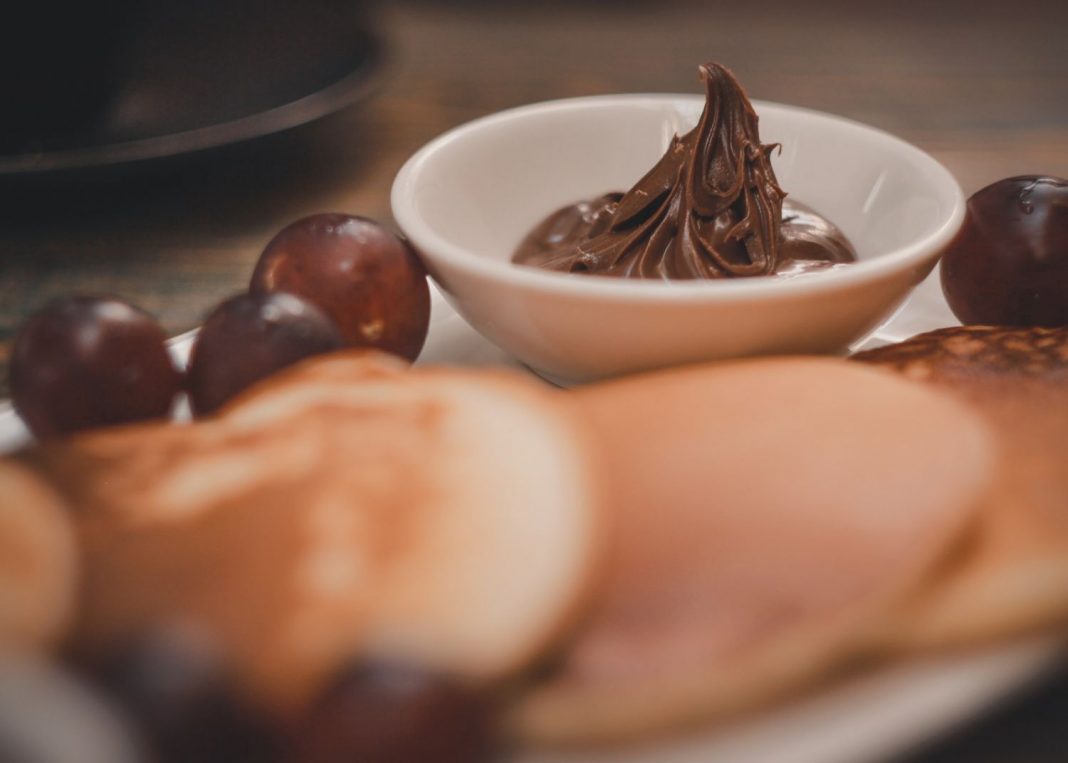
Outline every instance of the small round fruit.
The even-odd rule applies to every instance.
[[[966,217],[961,230],[942,257],[942,288],[948,303],[961,323],[1024,326],[1068,326],[1068,181],[1050,177],[1024,176],[1001,180],[975,193],[968,201]]]
[[[82,296],[58,300],[28,319],[18,331],[13,344],[10,375],[13,404],[29,428],[39,439],[80,430],[167,416],[181,384],[181,377],[172,362],[166,346],[166,336],[157,322],[147,313],[115,298]]]
[[[301,295],[318,305],[334,319],[349,345],[379,349],[414,360],[422,349],[429,327],[430,299],[425,270],[407,243],[382,226],[368,219],[340,214],[319,214],[299,220],[280,231],[266,247],[253,273],[249,289],[254,293],[287,291]]]
[[[192,350],[187,375],[187,385],[194,414],[204,415],[215,411],[237,394],[256,382],[305,358],[339,349],[345,345],[337,327],[322,310],[301,297],[283,292],[265,294],[239,294],[220,304],[209,316],[202,327]]]
[[[153,631],[116,645],[84,666],[87,677],[123,710],[152,751],[152,759],[161,763],[186,763],[190,761],[232,761],[236,763],[255,763],[273,761],[277,740],[271,732],[271,724],[252,710],[237,694],[224,661],[211,642],[195,632],[176,629]]]
[[[298,731],[293,760],[303,763],[412,763],[431,761],[438,763],[474,763],[491,759],[494,751],[489,705],[484,696],[442,677],[398,665],[375,664],[359,666],[348,671],[327,691]]]

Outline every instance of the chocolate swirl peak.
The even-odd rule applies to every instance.
[[[804,228],[804,247],[797,247],[794,235],[784,235],[783,212],[784,191],[778,185],[769,156],[778,146],[760,143],[757,116],[743,90],[729,70],[714,62],[699,67],[706,90],[705,108],[697,126],[683,137],[675,136],[661,160],[625,194],[610,194],[558,210],[531,232],[517,250],[514,262],[569,272],[661,279],[687,279],[769,275],[798,260],[814,260],[822,267],[855,259],[851,246],[832,224],[826,224],[827,237],[820,235],[813,246],[811,225]],[[811,221],[813,212],[800,208],[787,222],[799,213]]]

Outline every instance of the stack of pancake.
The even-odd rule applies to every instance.
[[[613,741],[722,717],[793,692],[862,657],[975,642],[1057,624],[1068,615],[1068,330],[959,328],[939,331],[846,360],[790,358],[732,362],[653,373],[563,393],[503,372],[407,369],[377,354],[345,353],[304,363],[259,385],[214,418],[188,425],[152,424],[95,432],[33,449],[0,470],[0,523],[19,537],[0,565],[0,639],[47,645],[62,637],[91,652],[163,624],[194,622],[218,637],[250,697],[283,715],[297,711],[349,660],[368,656],[407,660],[477,682],[517,685],[505,722],[518,738],[555,743]],[[70,604],[79,554],[77,607]]]

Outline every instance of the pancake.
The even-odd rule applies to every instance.
[[[409,661],[474,682],[495,680],[523,668],[567,626],[587,590],[601,537],[596,490],[581,430],[559,409],[556,391],[514,375],[441,370],[412,371],[384,357],[352,352],[309,361],[258,386],[215,417],[193,425],[154,424],[102,431],[38,449],[29,458],[77,507],[87,569],[84,607],[78,630],[79,644],[91,651],[170,623],[194,623],[212,632],[228,654],[249,694],[284,713],[301,708],[346,661],[368,656]]]
[[[931,332],[901,343],[858,354],[854,359],[895,369],[907,377],[946,390],[975,407],[994,431],[1002,453],[997,478],[971,542],[936,581],[886,626],[882,633],[889,642],[916,647],[948,646],[1001,637],[1062,622],[1068,617],[1068,328],[954,327]]]
[[[995,455],[989,433],[976,415],[947,396],[859,364],[830,359],[769,359],[673,370],[579,389],[572,397],[572,410],[594,430],[608,483],[609,510],[616,526],[605,578],[591,612],[553,671],[517,704],[510,721],[517,736],[540,743],[614,742],[724,715],[757,705],[812,681],[857,653],[887,610],[902,599],[964,533],[987,487]]]
[[[75,601],[76,545],[67,510],[60,497],[30,471],[10,460],[0,460],[0,653],[9,649],[36,650],[50,648],[63,637],[70,621]]]

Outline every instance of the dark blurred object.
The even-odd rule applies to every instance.
[[[150,748],[154,763],[186,763],[216,761],[231,763],[268,763],[275,759],[276,745],[270,723],[258,715],[237,696],[223,657],[215,651],[211,642],[192,631],[175,629],[154,631],[116,646],[103,657],[82,661],[86,675],[126,713]]]
[[[306,722],[299,730],[291,763],[481,763],[492,759],[494,749],[489,699],[446,678],[399,665],[378,663],[353,666],[325,694]]]
[[[1068,759],[1068,686],[1068,663],[1064,663],[1019,697],[1011,698],[957,732],[934,742],[915,752],[895,758],[890,763],[1062,763]]]
[[[132,732],[118,712],[96,693],[62,669],[40,658],[7,654],[0,658],[0,761],[6,763],[144,763],[144,756]]]
[[[20,5],[5,21],[0,84],[4,118],[0,120],[0,175],[21,175],[110,165],[177,155],[270,134],[312,121],[347,106],[366,94],[383,52],[361,0],[189,0],[175,4],[161,0],[138,4],[125,0],[100,3],[77,3],[72,0],[47,0]]]
[[[129,37],[130,10],[135,6],[128,0],[92,3],[75,0],[36,0],[32,2],[11,2],[4,10],[0,34],[0,96],[4,100],[0,122],[0,153],[36,151],[45,143],[62,139],[62,135],[87,129],[100,117],[117,85],[123,46]]]

